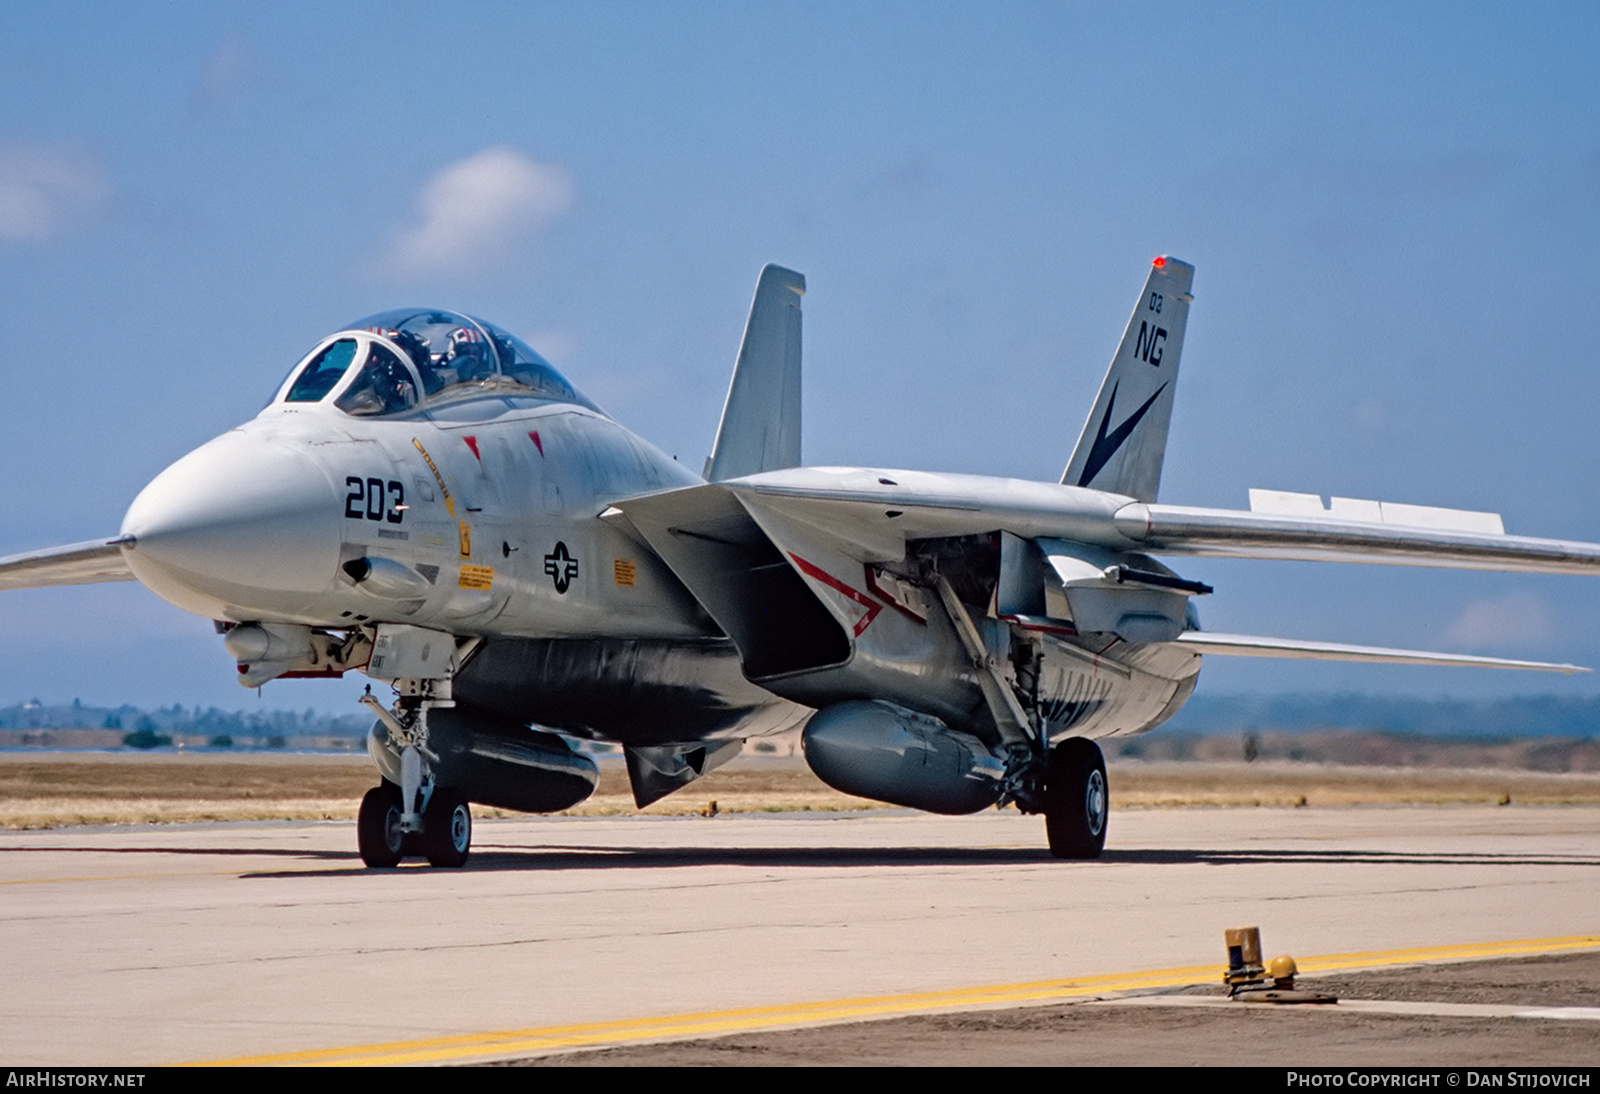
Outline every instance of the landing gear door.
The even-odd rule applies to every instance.
[[[451,634],[407,625],[383,624],[378,626],[372,654],[365,672],[371,677],[384,680],[407,679],[441,679],[451,676],[455,666],[456,642]]]

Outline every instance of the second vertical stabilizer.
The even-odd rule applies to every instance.
[[[1194,266],[1167,256],[1157,258],[1066,469],[1060,482],[1127,495],[1144,502],[1156,501],[1173,404],[1179,362],[1191,293]]]
[[[761,472],[799,466],[801,457],[801,298],[806,290],[804,275],[769,263],[761,272],[714,446],[703,473],[708,481],[717,482]]]

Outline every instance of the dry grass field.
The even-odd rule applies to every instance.
[[[190,753],[51,753],[0,752],[0,828],[38,828],[70,825],[290,819],[354,819],[360,797],[376,780],[365,756]],[[1112,759],[1109,777],[1114,808],[1235,807],[1314,805],[1507,803],[1524,804],[1600,804],[1600,772],[1542,772],[1515,768],[1391,767],[1288,761],[1159,761]],[[714,800],[718,812],[882,809],[882,805],[836,792],[818,781],[799,758],[747,755],[644,811],[677,814],[705,811]],[[598,792],[570,813],[606,816],[636,812],[619,757],[606,757]]]

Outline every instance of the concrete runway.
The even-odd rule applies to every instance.
[[[804,1026],[815,1022],[1063,1000],[1215,980],[1223,963],[1223,928],[1259,924],[1268,953],[1292,952],[1307,972],[1600,948],[1600,808],[1490,807],[1127,810],[1113,815],[1108,854],[1098,863],[1055,863],[1043,850],[1042,820],[1008,812],[946,819],[906,813],[727,815],[716,818],[535,818],[479,823],[472,860],[464,871],[361,869],[351,825],[282,823],[0,833],[0,929],[8,975],[0,1012],[0,1058],[11,1065],[242,1062],[447,1062],[523,1056],[570,1047]]]

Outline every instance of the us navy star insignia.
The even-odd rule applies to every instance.
[[[571,557],[564,542],[559,540],[551,554],[544,555],[544,572],[552,577],[556,591],[561,595],[567,592],[573,579],[577,578],[579,571],[579,562]]]

